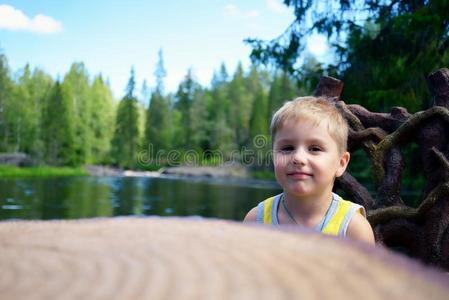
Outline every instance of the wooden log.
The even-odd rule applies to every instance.
[[[341,81],[335,78],[328,76],[321,76],[317,87],[313,95],[318,97],[322,96],[330,98],[336,98],[338,99],[340,97],[343,90],[344,83]]]
[[[433,106],[442,106],[449,109],[449,69],[445,68],[442,68],[431,74],[427,78],[428,86],[433,96]]]
[[[331,299],[446,299],[449,294],[449,276],[384,249],[290,228],[280,231],[269,227],[249,225],[228,221],[185,218],[152,218],[122,218],[67,221],[28,221],[0,222],[0,299]]]

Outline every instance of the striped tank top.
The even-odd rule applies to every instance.
[[[320,232],[320,228],[322,228],[321,232],[325,234],[340,236],[345,236],[350,221],[356,212],[360,213],[366,218],[366,213],[364,207],[349,201],[343,199],[335,193],[332,193],[332,201],[326,214],[318,225],[313,229]],[[257,214],[256,219],[257,223],[275,225],[279,225],[277,214],[279,205],[283,194],[277,195],[259,203],[257,209]]]

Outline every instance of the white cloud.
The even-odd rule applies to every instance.
[[[224,14],[227,16],[237,16],[241,14],[240,10],[236,5],[232,4],[229,4],[225,6],[224,10]]]
[[[259,16],[259,12],[257,10],[253,10],[248,12],[247,11],[246,16],[250,18],[254,18]]]
[[[13,30],[29,31],[37,33],[41,33],[46,34],[62,32],[63,30],[62,24],[51,17],[39,14],[31,18],[25,15],[21,10],[17,9],[12,6],[2,4],[0,7],[0,29]]]
[[[258,17],[260,16],[259,11],[255,10],[244,11],[242,10],[237,6],[233,4],[229,4],[224,7],[224,15],[230,17],[237,18],[244,21],[247,21],[251,19],[253,20]]]
[[[286,11],[286,6],[279,0],[266,0],[266,4],[269,10],[275,13],[279,13],[278,14],[282,13]]]

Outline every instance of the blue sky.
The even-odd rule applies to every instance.
[[[215,0],[164,1],[142,0],[113,1],[109,0],[73,0],[69,1],[51,0],[27,0],[0,1],[0,47],[7,56],[11,70],[16,71],[24,67],[26,63],[43,69],[55,78],[62,78],[73,62],[84,62],[91,77],[100,73],[109,81],[116,98],[122,97],[129,77],[131,66],[135,67],[137,83],[139,90],[144,79],[148,82],[150,89],[154,87],[154,72],[159,49],[163,49],[164,61],[167,73],[165,85],[167,91],[175,91],[188,69],[192,68],[197,80],[205,86],[209,84],[213,73],[223,61],[232,73],[240,60],[246,68],[249,64],[250,47],[242,42],[247,37],[271,39],[279,35],[293,20],[293,13],[283,5],[281,0],[253,0],[237,1]],[[324,55],[326,48],[321,38],[314,38],[309,44],[309,50],[318,56]]]

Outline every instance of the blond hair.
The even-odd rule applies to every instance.
[[[348,130],[348,125],[346,121],[340,113],[336,106],[328,99],[321,97],[305,96],[307,97],[299,97],[291,101],[286,102],[281,108],[276,111],[272,118],[270,127],[272,139],[274,143],[276,132],[289,120],[297,121],[304,119],[311,121],[316,125],[325,124],[330,135],[335,141],[337,144],[340,154],[345,153],[347,146]]]

